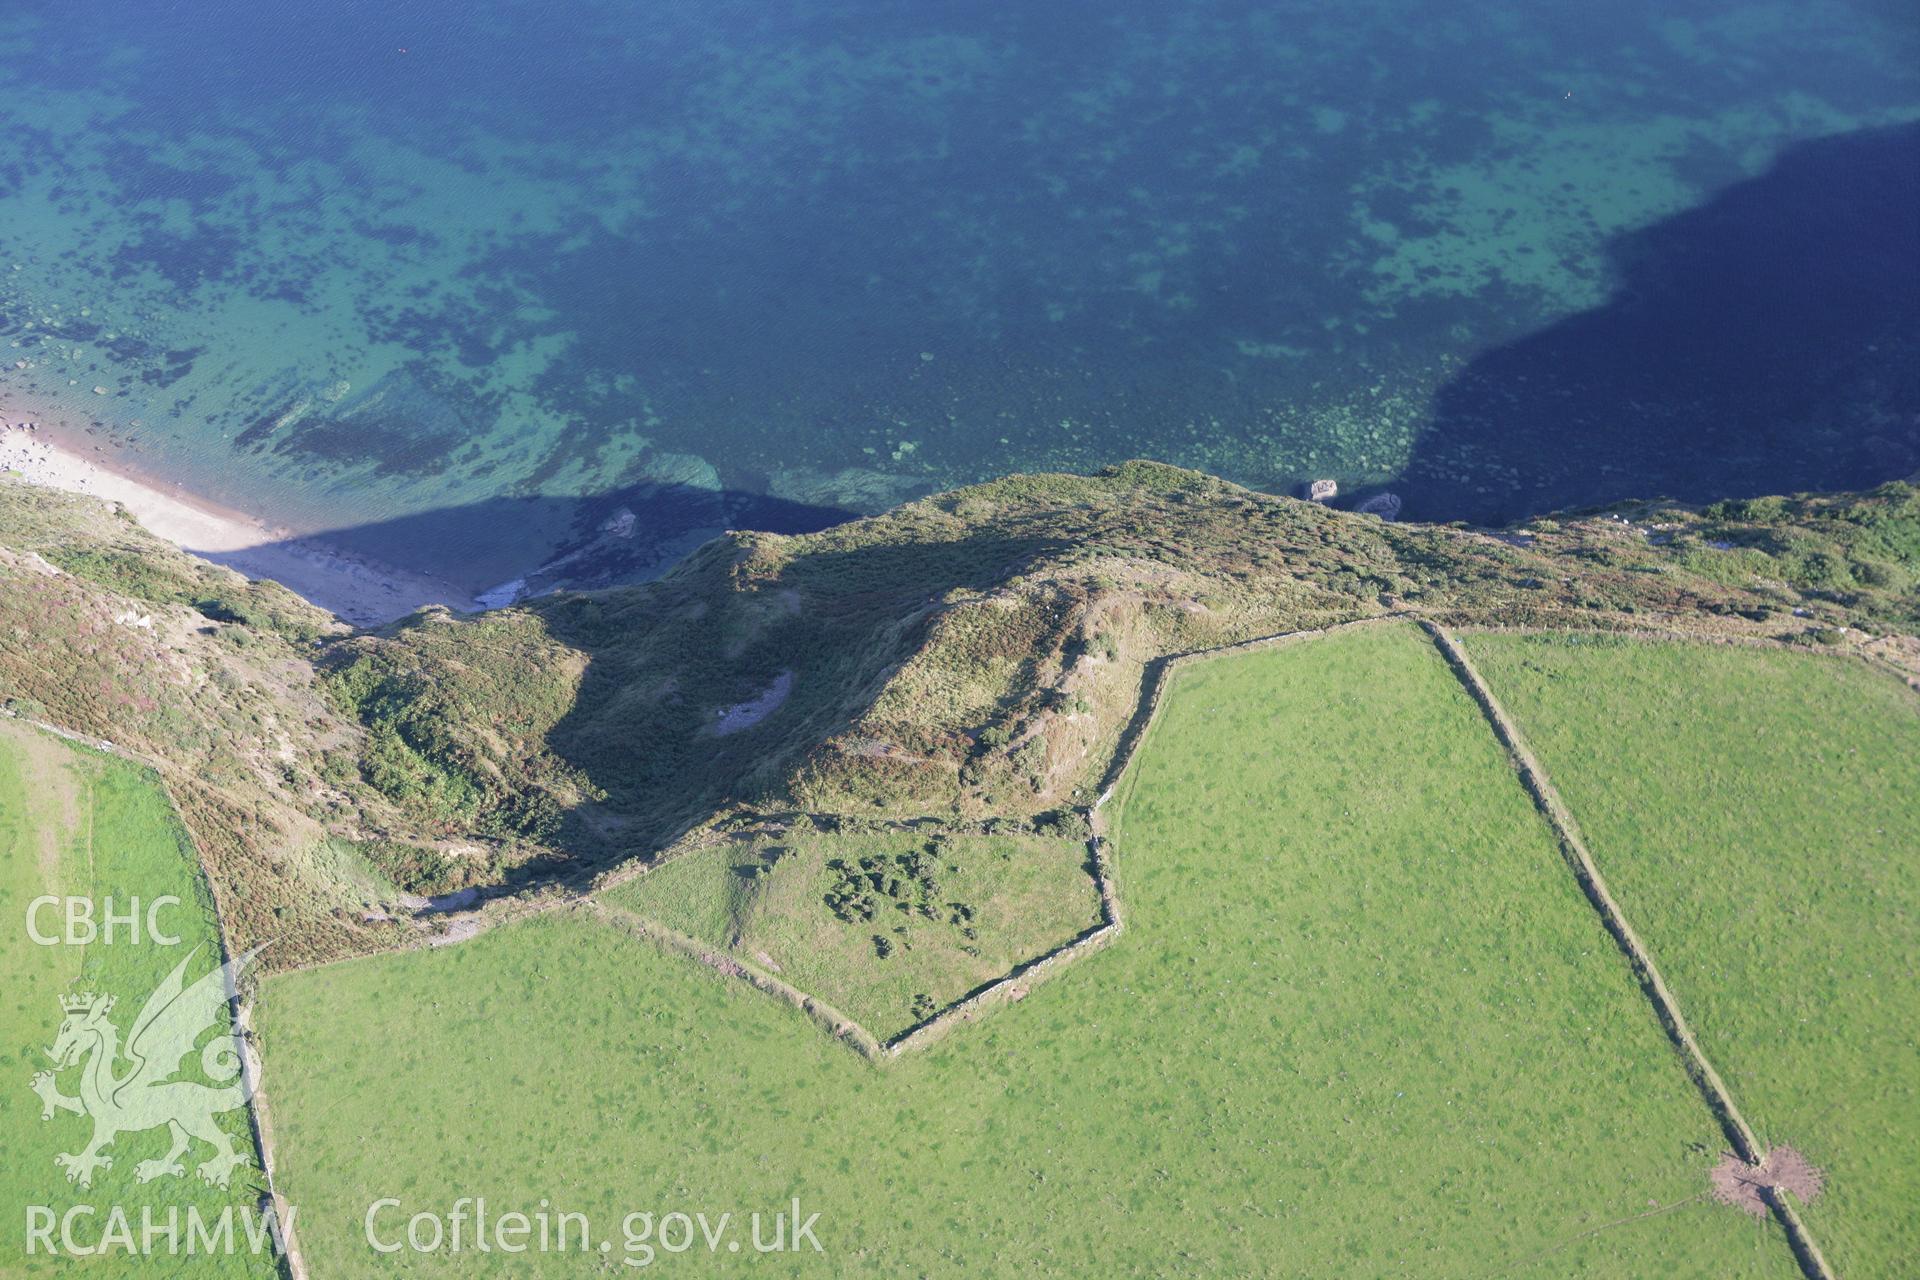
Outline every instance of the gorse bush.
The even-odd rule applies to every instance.
[[[501,613],[463,624],[434,613],[404,632],[409,642],[399,645],[364,636],[339,647],[325,667],[324,685],[339,706],[366,729],[359,770],[368,785],[437,832],[462,830],[505,839],[549,840],[559,831],[566,809],[596,794],[573,767],[537,746],[571,708],[579,668],[532,617]]]
[[[382,841],[363,846],[361,851],[371,864],[403,891],[423,895],[445,894],[466,886],[477,878],[473,873],[491,868],[472,868],[430,847],[410,843]]]

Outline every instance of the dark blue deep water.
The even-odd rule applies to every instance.
[[[1276,490],[1328,475],[1350,496],[1392,488],[1411,516],[1496,522],[1552,507],[1639,494],[1692,498],[1868,483],[1920,469],[1916,301],[1920,292],[1920,22],[1905,4],[1864,0],[1295,4],[1213,0],[1031,4],[861,0],[286,3],[12,0],[0,20],[0,393],[122,458],[305,529],[350,528],[383,554],[481,586],[519,572],[624,504],[668,554],[695,532],[732,523],[795,528],[1011,469],[1082,468],[1149,455]]]

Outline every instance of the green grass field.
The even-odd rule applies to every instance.
[[[1083,840],[1022,835],[938,835],[917,831],[832,834],[798,828],[782,836],[702,849],[680,856],[604,895],[608,901],[758,965],[848,1014],[883,1041],[1015,967],[1072,939],[1099,922],[1099,900]]]
[[[121,1134],[110,1147],[113,1165],[96,1173],[90,1189],[68,1184],[54,1154],[81,1150],[92,1131],[89,1119],[63,1111],[46,1121],[28,1079],[51,1065],[46,1052],[62,1025],[60,996],[88,992],[112,994],[117,1002],[109,1018],[124,1036],[147,997],[195,946],[202,948],[188,979],[217,963],[216,928],[191,846],[163,792],[149,774],[123,761],[81,751],[24,727],[0,722],[0,950],[7,979],[0,1001],[0,1216],[0,1276],[272,1276],[273,1260],[246,1253],[168,1257],[164,1237],[157,1237],[159,1255],[131,1256],[123,1251],[81,1259],[28,1251],[28,1206],[40,1206],[62,1216],[77,1206],[93,1206],[94,1215],[74,1218],[76,1243],[93,1248],[107,1233],[113,1207],[124,1209],[137,1236],[145,1206],[158,1218],[195,1209],[209,1223],[228,1205],[252,1207],[258,1191],[257,1169],[239,1168],[226,1191],[202,1185],[193,1167],[211,1153],[198,1143],[184,1158],[185,1177],[137,1182],[135,1164],[166,1153],[166,1130]],[[100,906],[110,894],[123,911],[131,898],[179,897],[182,904],[155,917],[163,929],[181,938],[178,947],[130,941],[123,932],[109,945],[39,945],[27,930],[29,903],[48,894],[86,896]],[[221,1118],[250,1161],[252,1147],[243,1110]],[[61,911],[45,908],[34,917],[39,933],[65,935]],[[80,1070],[59,1073],[62,1093],[76,1094]]]
[[[454,947],[365,960],[270,979],[261,1011],[284,1186],[298,1205],[307,1260],[317,1276],[597,1273],[625,1254],[619,1223],[629,1211],[742,1213],[802,1202],[825,1252],[781,1258],[778,1269],[825,1275],[1795,1275],[1780,1233],[1702,1198],[1719,1135],[1477,713],[1431,648],[1413,631],[1388,629],[1219,661],[1183,672],[1124,789],[1116,849],[1129,930],[1021,1001],[883,1068],[855,1056],[785,1005],[579,914],[542,915]],[[369,1205],[393,1196],[377,1231],[390,1244],[415,1211],[446,1215],[459,1197],[484,1195],[494,1212],[581,1211],[612,1253],[374,1255],[362,1231]],[[697,1238],[681,1270],[753,1271],[756,1256],[709,1252]]]
[[[1916,856],[1916,780],[1920,778],[1920,700],[1893,677],[1853,660],[1712,646],[1476,635],[1465,640],[1479,668],[1520,725],[1585,831],[1593,856],[1646,942],[1737,1103],[1766,1143],[1792,1145],[1827,1171],[1828,1187],[1804,1215],[1830,1261],[1843,1276],[1904,1275],[1920,1255],[1920,1165],[1920,1050],[1913,1039],[1920,1002],[1920,856]]]

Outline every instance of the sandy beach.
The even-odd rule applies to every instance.
[[[341,551],[319,538],[302,536],[243,513],[211,504],[152,480],[95,460],[53,442],[31,416],[0,410],[0,473],[11,472],[32,483],[118,502],[151,532],[189,552],[253,578],[274,579],[316,605],[355,625],[380,625],[434,602],[467,611],[478,607],[471,598],[447,582]]]

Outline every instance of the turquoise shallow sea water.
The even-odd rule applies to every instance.
[[[220,0],[105,0],[82,7],[25,0],[0,15],[0,399],[41,409],[50,426],[226,502],[481,586],[520,572],[625,507],[664,554],[726,523],[792,529],[1013,469],[1084,469],[1139,455],[1205,468],[1271,490],[1332,476],[1350,497],[1392,488],[1414,516],[1499,521],[1569,503],[1656,492],[1691,498],[1870,482],[1920,469],[1915,296],[1920,294],[1920,23],[1904,4],[1857,0],[1437,4],[1427,0],[1294,4],[772,2],[244,4]]]

